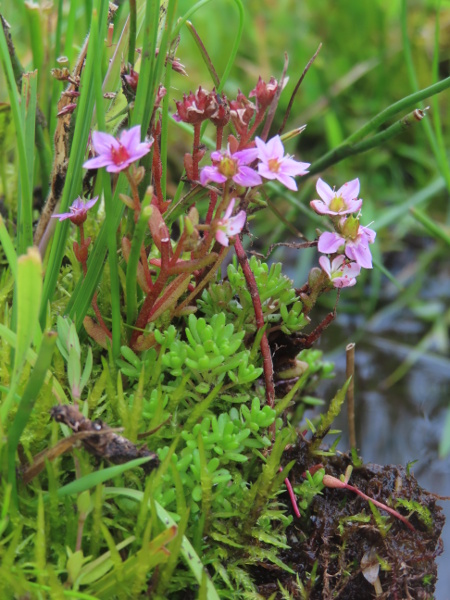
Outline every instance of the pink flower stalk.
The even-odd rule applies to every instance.
[[[330,262],[329,258],[325,256],[319,257],[319,262],[322,269],[328,276],[334,287],[339,288],[355,286],[356,282],[356,278],[360,273],[361,266],[354,262],[349,263],[346,259],[344,255],[339,255]]]
[[[94,131],[92,137],[93,147],[98,156],[88,160],[82,166],[88,169],[97,169],[103,167],[109,172],[117,173],[126,169],[129,165],[138,160],[149,152],[153,142],[141,142],[141,127],[138,125],[128,130],[123,130],[118,140],[111,135],[103,132]]]
[[[325,474],[322,481],[327,488],[344,489],[355,493],[365,500],[370,502],[379,508],[391,514],[403,522],[410,530],[415,531],[414,527],[408,520],[408,519],[395,510],[385,504],[374,499],[369,496],[354,486],[344,482],[333,476]]]
[[[215,236],[217,242],[226,247],[229,247],[229,238],[240,233],[244,226],[246,219],[246,214],[244,210],[241,210],[238,214],[231,218],[235,203],[235,198],[232,198],[228,207],[223,217],[217,222],[217,230]]]
[[[231,178],[237,185],[245,187],[253,187],[261,184],[262,180],[259,174],[254,170],[246,165],[251,163],[258,157],[258,150],[255,148],[245,149],[231,154],[229,145],[226,152],[215,151],[211,154],[211,158],[218,164],[211,166],[207,166],[203,168],[200,174],[200,183],[204,186],[210,181],[217,183],[224,183]]]
[[[322,200],[312,200],[310,204],[314,211],[322,215],[343,215],[358,212],[362,205],[362,200],[358,198],[360,187],[359,179],[355,179],[344,184],[337,192],[332,190],[328,184],[319,178],[316,185],[316,190]]]
[[[359,225],[359,221],[353,217],[349,217],[346,219],[341,219],[340,224],[340,232],[325,232],[319,237],[318,244],[318,251],[327,254],[333,254],[337,252],[344,252],[348,258],[355,261],[361,268],[372,269],[372,256],[368,245],[374,242],[377,233],[370,228]]]
[[[52,215],[52,218],[58,218],[60,222],[66,219],[70,219],[73,224],[79,226],[86,221],[87,217],[87,211],[95,205],[98,199],[98,195],[90,200],[85,201],[80,197],[74,200],[72,204],[69,208],[69,212],[58,214]]]
[[[258,157],[261,162],[258,165],[258,172],[266,179],[272,180],[276,179],[289,189],[295,191],[297,190],[297,185],[293,177],[299,175],[304,175],[311,163],[304,163],[296,161],[288,155],[284,155],[284,147],[279,134],[266,143],[258,137],[255,138],[256,146],[258,150]]]

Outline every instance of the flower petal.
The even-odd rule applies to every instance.
[[[123,130],[120,136],[120,142],[127,150],[131,155],[134,151],[139,145],[141,141],[141,125],[137,125],[128,130]]]
[[[252,162],[258,158],[258,148],[250,148],[242,150],[236,152],[231,155],[233,159],[237,159],[240,164],[246,165]]]
[[[302,175],[308,172],[307,170],[311,163],[305,163],[296,161],[293,159],[288,157],[283,160],[281,164],[281,168],[282,172],[292,176]]]
[[[230,202],[222,219],[224,221],[228,220],[231,216],[232,215],[235,203],[235,198],[232,198]]]
[[[226,232],[228,236],[239,234],[242,230],[244,226],[246,219],[246,213],[242,209],[236,216],[229,219],[227,226],[227,230]]]
[[[83,164],[83,168],[88,169],[96,169],[104,167],[109,165],[113,162],[111,156],[107,156],[101,153],[99,156],[92,158],[88,160]]]
[[[293,191],[297,191],[297,185],[294,179],[290,176],[289,175],[282,172],[278,172],[276,177],[284,186]]]
[[[94,149],[97,154],[111,154],[111,147],[118,148],[118,143],[115,137],[105,132],[93,131],[92,136],[92,144]]]
[[[346,241],[335,232],[323,232],[319,238],[318,243],[318,251],[327,254],[334,254]]]
[[[200,173],[200,181],[203,186],[207,184],[209,181],[213,181],[217,183],[222,183],[226,182],[227,178],[222,174],[218,171],[217,167],[209,166],[205,166]]]
[[[316,188],[317,192],[324,202],[329,205],[332,199],[334,198],[335,194],[331,188],[326,182],[319,178],[316,184]]]
[[[239,185],[246,187],[253,187],[262,184],[262,180],[259,174],[255,171],[249,167],[243,166],[239,168],[239,169],[237,174],[232,177],[233,181]]]
[[[341,196],[344,200],[348,201],[357,199],[359,194],[360,188],[360,183],[358,178],[347,182],[337,191],[336,196]]]
[[[223,230],[219,229],[218,229],[215,234],[216,240],[218,243],[226,247],[230,246],[229,245],[229,241],[228,238],[226,234]]]
[[[317,213],[322,215],[329,214],[330,214],[330,212],[326,203],[321,200],[311,200],[310,203],[311,208]]]
[[[355,261],[359,265],[363,268],[370,269],[372,268],[372,256],[369,248],[361,243],[356,243],[348,244],[345,249],[345,253],[350,259]]]
[[[330,279],[331,277],[331,267],[329,258],[326,256],[321,256],[319,259],[319,263],[323,271],[327,274]]]

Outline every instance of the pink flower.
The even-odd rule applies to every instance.
[[[276,179],[289,189],[295,191],[297,190],[297,185],[293,177],[307,173],[307,169],[311,163],[304,163],[296,161],[288,155],[284,155],[284,147],[279,134],[266,143],[258,137],[255,138],[256,145],[258,150],[258,157],[261,162],[258,165],[258,172],[266,179],[272,180]]]
[[[238,214],[231,218],[235,203],[235,198],[232,198],[228,207],[223,217],[218,221],[216,234],[215,235],[217,242],[226,247],[229,247],[229,237],[239,234],[243,229],[246,219],[246,214],[244,210],[241,210]]]
[[[261,184],[262,180],[256,171],[246,165],[253,162],[258,157],[258,150],[255,148],[245,149],[231,154],[229,145],[226,152],[215,151],[211,154],[211,158],[218,164],[204,167],[200,174],[200,181],[203,186],[207,184],[210,180],[219,183],[224,183],[231,178],[237,185],[245,187],[253,187]]]
[[[349,263],[343,255],[339,255],[330,262],[329,258],[325,256],[319,257],[319,262],[322,269],[328,276],[334,287],[339,288],[354,286],[356,282],[356,278],[360,273],[360,266],[356,263],[353,262]]]
[[[340,232],[325,232],[319,237],[318,244],[318,251],[327,254],[345,251],[346,256],[350,259],[355,261],[361,268],[372,269],[372,257],[368,245],[374,242],[376,236],[376,232],[359,224],[359,220],[352,217],[348,217],[340,220]]]
[[[98,199],[98,195],[92,199],[85,202],[81,197],[76,198],[69,208],[69,212],[65,213],[57,214],[52,215],[52,218],[58,218],[60,222],[66,219],[70,219],[72,223],[78,226],[85,222],[87,217],[87,211],[94,206]]]
[[[125,169],[132,163],[136,161],[149,152],[153,142],[141,142],[141,127],[138,125],[128,130],[123,130],[118,140],[111,135],[106,133],[94,131],[92,135],[93,147],[98,156],[88,160],[82,166],[88,169],[97,169],[105,166],[107,171],[116,173]]]
[[[362,200],[357,198],[359,193],[360,187],[359,179],[355,179],[344,184],[337,192],[332,190],[329,185],[319,178],[316,185],[317,192],[322,199],[309,202],[314,211],[323,215],[341,215],[358,212],[362,205]]]

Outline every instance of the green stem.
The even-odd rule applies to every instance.
[[[314,163],[311,167],[307,175],[309,176],[322,171],[329,166],[338,162],[350,156],[362,153],[381,145],[393,137],[403,132],[416,122],[421,121],[425,115],[423,111],[415,110],[396,122],[385,130],[367,139],[355,144],[344,143],[339,146]]]
[[[393,104],[378,114],[361,128],[348,137],[342,144],[326,153],[323,157],[312,164],[308,173],[302,177],[304,180],[316,173],[323,171],[327,167],[338,162],[347,156],[358,153],[350,150],[356,142],[361,140],[384,123],[394,115],[401,111],[416,105],[422,100],[439,93],[450,87],[450,76],[443,80],[408,96]],[[365,147],[361,146],[366,149],[359,151],[364,151],[374,146]]]
[[[439,82],[411,94],[394,103],[382,111],[362,127],[346,139],[344,143],[351,143],[361,140],[396,114],[418,104],[421,101],[445,90],[450,87],[450,76]]]
[[[99,174],[100,183],[103,190],[105,205],[107,234],[108,260],[110,273],[111,303],[111,326],[112,352],[114,359],[120,355],[121,329],[120,286],[117,258],[117,241],[112,206],[112,195],[110,177],[102,170]],[[106,131],[105,108],[102,87],[102,75],[101,68],[102,62],[99,60],[94,63],[94,82],[96,109],[96,113],[98,125],[100,131]],[[98,13],[93,11],[91,23],[93,46],[97,46],[99,29],[98,18]],[[97,305],[96,300],[96,296],[94,293],[93,302],[94,310]]]

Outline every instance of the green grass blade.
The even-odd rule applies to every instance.
[[[13,369],[9,393],[0,409],[0,420],[4,424],[13,401],[15,392],[25,363],[27,354],[39,325],[38,318],[42,288],[42,265],[39,251],[35,248],[29,248],[26,255],[19,257],[17,264],[17,281],[16,285],[17,293],[17,325],[16,344]]]
[[[120,286],[118,270],[116,228],[114,228],[114,223],[113,214],[111,209],[112,197],[110,177],[103,169],[99,173],[100,183],[104,193],[106,216],[108,258],[110,274],[111,300],[112,334],[112,352],[115,359],[120,355],[121,322],[120,299]],[[96,61],[94,67],[94,80],[96,103],[96,112],[99,131],[106,131],[105,112],[102,84],[101,61]],[[92,19],[92,33],[93,45],[96,46],[97,42],[99,26],[97,13],[94,13]],[[102,31],[100,34],[100,40],[106,33]]]
[[[74,481],[58,489],[57,495],[60,498],[65,496],[78,494],[108,480],[116,477],[128,470],[141,465],[152,459],[152,457],[144,457],[142,458],[135,459],[123,464],[117,465],[93,472]],[[49,497],[47,494],[45,498]]]
[[[430,235],[436,239],[440,239],[450,247],[450,235],[441,227],[431,219],[422,211],[416,208],[409,210],[413,216],[418,221],[423,225]]]
[[[44,62],[44,52],[43,37],[41,33],[41,8],[38,4],[27,2],[24,3],[27,17],[29,32],[29,36],[33,58],[33,68],[38,70],[41,74]]]
[[[0,241],[2,245],[10,268],[13,276],[15,279],[17,276],[17,255],[14,246],[13,242],[10,237],[6,227],[2,216],[0,214]]]
[[[0,337],[12,348],[16,348],[17,342],[17,336],[14,332],[0,322]],[[68,399],[60,383],[55,379],[52,380],[52,392],[57,400],[62,403],[68,403]],[[37,358],[36,352],[31,348],[29,348],[26,354],[26,360],[31,366],[35,365]],[[52,373],[48,370],[45,381],[47,384],[52,377]],[[20,400],[20,396],[15,395],[16,399]]]
[[[9,429],[8,438],[8,478],[12,486],[13,497],[17,506],[16,477],[15,460],[17,448],[22,434],[29,419],[41,388],[44,383],[51,360],[56,342],[57,334],[54,332],[48,332],[44,334],[36,362],[20,401],[13,423]]]
[[[126,288],[127,310],[127,325],[133,326],[137,316],[137,270],[140,257],[140,252],[144,238],[148,225],[148,221],[152,212],[151,206],[147,206],[142,208],[133,236],[126,272]]]
[[[35,141],[37,98],[37,71],[29,73],[25,73],[22,78],[21,111],[24,128],[26,156],[29,189],[32,190],[33,184]],[[18,206],[18,241],[17,245],[19,254],[24,254],[27,248],[32,245],[33,239],[32,208],[32,197],[28,198],[20,194],[20,200]]]
[[[19,176],[22,202],[24,206],[32,206],[32,190],[29,182],[29,178],[27,156],[25,142],[25,134],[21,116],[20,102],[11,61],[3,27],[0,27],[0,59],[5,75],[16,134],[18,160],[21,167],[19,170]],[[21,223],[18,223],[18,228],[21,229]],[[31,228],[28,235],[33,233]],[[32,226],[31,221],[27,229]]]
[[[90,38],[85,65],[80,84],[81,93],[77,109],[77,117],[64,189],[60,208],[61,212],[67,211],[68,206],[76,197],[81,187],[82,168],[90,128],[90,124],[94,106],[95,94],[92,94],[94,65],[95,61],[101,60],[103,49],[103,37],[99,34],[95,47]],[[65,221],[58,224],[52,247],[44,283],[44,299],[40,316],[41,325],[45,323],[47,302],[52,298],[55,289],[60,267],[64,254],[69,222]],[[99,15],[99,21],[101,32],[103,32],[107,17],[108,5],[107,0],[97,0],[95,5]]]
[[[192,545],[184,535],[181,545],[181,552],[185,561],[195,577],[199,585],[202,583],[202,579],[205,573],[204,567],[202,562]],[[133,499],[138,502],[142,501],[144,494],[143,492],[126,488],[105,488],[104,492],[106,496],[122,495]],[[175,521],[170,515],[160,504],[154,501],[158,517],[166,527],[170,527],[176,525]],[[219,600],[219,596],[211,579],[207,575],[208,600]]]

